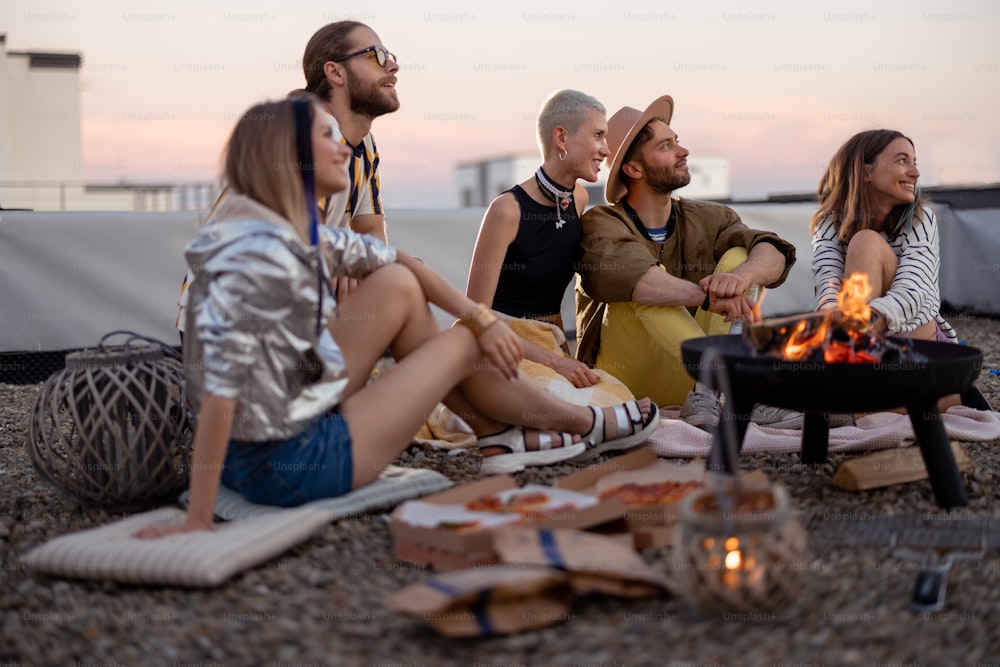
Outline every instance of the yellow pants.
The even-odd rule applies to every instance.
[[[723,316],[698,309],[694,318],[683,306],[651,306],[633,302],[608,303],[602,324],[601,341],[596,367],[610,373],[618,378],[638,397],[649,397],[660,406],[682,404],[696,381],[685,371],[681,355],[681,343],[688,339],[710,335],[728,334],[731,326]],[[715,273],[729,273],[748,259],[747,251],[742,247],[729,249],[722,257],[716,267]]]

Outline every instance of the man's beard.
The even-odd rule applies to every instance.
[[[399,107],[399,101],[388,92],[390,89],[383,88],[380,81],[368,84],[363,83],[347,68],[348,83],[351,93],[350,104],[352,113],[369,118],[373,118],[396,111]]]
[[[646,184],[651,190],[658,194],[665,195],[669,194],[678,189],[689,184],[691,179],[689,172],[684,172],[676,171],[668,167],[651,167],[643,162]]]

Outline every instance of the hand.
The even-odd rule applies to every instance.
[[[725,322],[731,322],[737,320],[747,320],[753,322],[758,321],[759,317],[755,309],[752,301],[744,294],[739,294],[736,296],[727,298],[713,299],[709,307],[709,311],[718,314],[725,315]]]
[[[698,282],[704,291],[711,293],[714,298],[727,298],[746,293],[750,286],[750,282],[746,279],[736,274],[730,273],[711,274]]]
[[[137,539],[158,539],[172,535],[200,531],[209,531],[213,529],[212,523],[205,523],[186,518],[183,524],[163,525],[153,525],[144,527],[138,530],[134,535]]]
[[[480,348],[489,361],[493,363],[508,380],[518,379],[518,365],[523,357],[523,351],[520,337],[516,334],[501,320],[497,320],[483,331],[477,338]]]
[[[551,367],[568,380],[577,388],[583,388],[592,386],[600,381],[600,377],[591,369],[585,364],[569,357],[559,356],[554,362]]]
[[[888,329],[888,324],[886,319],[877,311],[873,310],[873,318],[871,322],[871,331],[876,334],[881,335],[885,335]]]
[[[354,288],[358,286],[358,279],[344,275],[331,278],[331,284],[338,302],[343,302]]]

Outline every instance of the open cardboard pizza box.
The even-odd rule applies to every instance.
[[[651,448],[645,447],[624,455],[600,462],[579,472],[556,481],[555,486],[597,496],[628,484],[645,485],[657,485],[667,482],[676,483],[677,489],[665,491],[664,501],[638,505],[627,504],[624,516],[628,530],[632,533],[636,550],[665,546],[672,542],[674,527],[679,518],[683,501],[690,492],[700,489],[705,480],[706,472],[704,460],[698,460],[685,464],[671,463],[658,457]],[[742,474],[744,484],[767,486],[767,478],[761,470]]]
[[[494,550],[492,529],[510,523],[546,528],[575,528],[616,536],[628,544],[632,544],[624,518],[626,507],[619,499],[601,500],[591,496],[578,506],[571,506],[562,496],[581,496],[570,489],[563,490],[547,487],[519,487],[514,479],[507,475],[497,475],[400,505],[391,514],[390,529],[394,539],[395,556],[402,561],[430,565],[439,569],[457,569],[498,563],[499,559]],[[508,515],[506,520],[489,518],[470,522],[462,511],[465,506],[477,500],[494,496],[513,498],[522,489],[549,497],[549,506],[555,508],[546,512],[531,512],[525,515]]]
[[[602,493],[630,483],[644,485],[666,482],[687,483],[703,483],[706,467],[702,460],[686,464],[671,463],[659,458],[651,448],[645,447],[636,451],[598,463],[579,472],[556,481],[555,486],[597,496]],[[632,535],[636,550],[668,545],[672,539],[674,525],[679,517],[683,496],[671,501],[637,506],[626,505],[624,516],[628,529]]]

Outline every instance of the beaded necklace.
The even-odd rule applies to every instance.
[[[540,166],[535,173],[535,179],[541,193],[548,199],[556,204],[557,221],[555,225],[557,229],[561,229],[566,222],[561,215],[574,203],[573,189],[566,190],[552,181]]]

